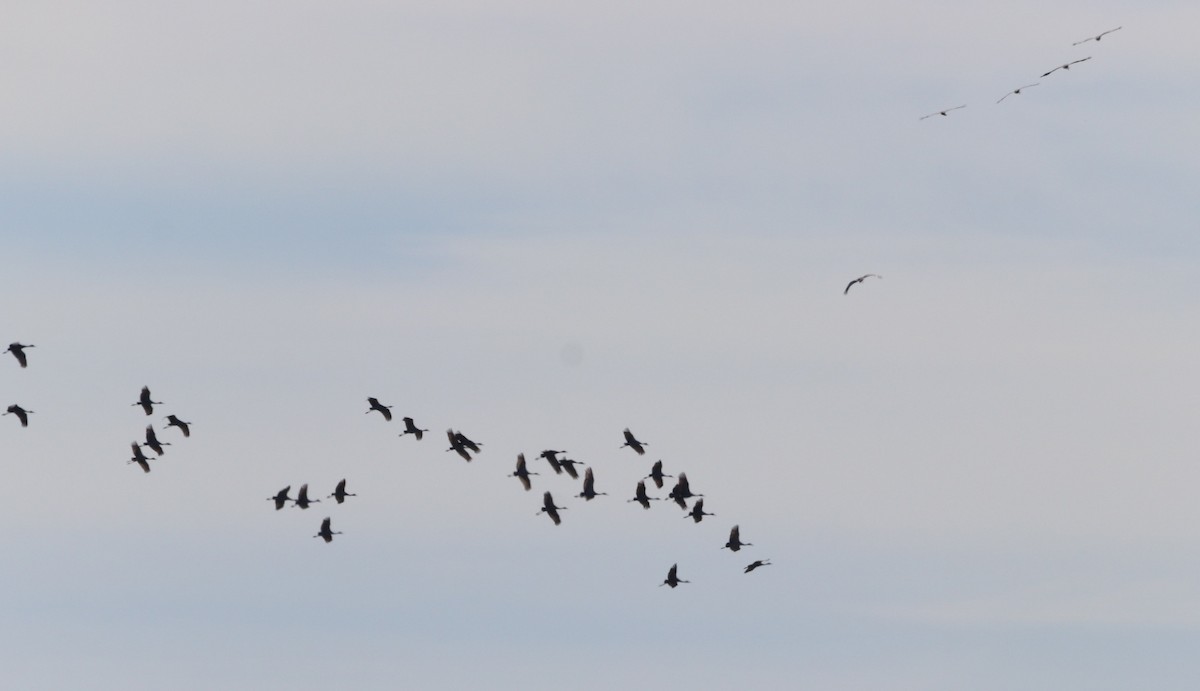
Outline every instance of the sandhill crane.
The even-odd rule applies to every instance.
[[[342,479],[337,485],[334,493],[328,496],[335,498],[338,504],[342,504],[347,496],[358,496],[355,494],[345,492],[346,479]]]
[[[559,525],[561,521],[558,510],[566,510],[566,507],[559,507],[555,506],[550,491],[545,491],[543,498],[543,507],[539,510],[539,514],[544,512],[548,514],[553,521],[555,525]]]
[[[392,420],[392,414],[390,410],[391,406],[381,404],[377,398],[369,396],[367,400],[370,406],[369,410],[364,412],[368,414],[373,411],[379,411],[387,422]]]
[[[966,104],[958,106],[949,108],[942,110],[937,111],[920,117],[919,120],[923,120],[932,117],[936,115],[947,116],[949,112],[959,109],[965,108]]]
[[[154,401],[151,398],[151,394],[148,386],[143,386],[139,397],[139,401],[130,405],[137,406],[141,406],[147,416],[151,415],[153,412],[153,404],[162,404],[162,402]]]
[[[637,502],[642,505],[644,509],[650,509],[649,501],[659,500],[659,498],[650,498],[647,494],[644,480],[638,482],[634,498],[626,501],[629,502]]]
[[[342,534],[342,531],[331,531],[331,517],[327,517],[323,519],[319,533],[312,537],[321,537],[326,543],[330,543],[332,540],[334,535]]]
[[[677,478],[677,481],[668,496],[678,504],[682,508],[686,510],[686,499],[693,497],[702,497],[702,494],[694,494],[690,488],[690,483],[685,473],[681,472]]]
[[[607,496],[607,493],[601,492],[595,492],[594,487],[594,480],[593,471],[590,467],[585,470],[585,474],[583,484],[583,490],[578,496],[589,501],[595,497],[601,495]]]
[[[1120,26],[1114,29],[1105,31],[1095,36],[1090,37],[1073,43],[1072,46],[1077,46],[1082,44],[1093,40],[1098,42],[1106,35],[1112,33],[1121,29]]]
[[[1091,59],[1091,55],[1084,58],[1066,63],[1055,68],[1041,75],[1043,78],[1061,69],[1069,71],[1071,65],[1074,65]]]
[[[469,452],[468,447],[463,440],[469,441],[461,433],[457,433],[452,429],[447,429],[447,436],[451,446],[445,451],[455,451],[465,460],[469,462],[473,459]]]
[[[669,571],[666,579],[658,586],[666,585],[673,589],[680,583],[690,583],[690,581],[679,579],[677,575],[677,564],[673,564]]]
[[[25,409],[16,403],[8,406],[6,411],[3,415],[13,414],[17,417],[22,427],[28,427],[28,415],[34,413],[34,411]]]
[[[288,495],[290,489],[290,485],[284,488],[272,497],[266,499],[270,501],[274,501],[276,510],[278,511],[284,507],[288,501],[293,501]]]
[[[1012,95],[1018,95],[1025,89],[1035,87],[1041,83],[1031,83],[1017,88],[1007,93],[995,102],[998,104],[1004,100],[1008,97]]]
[[[532,473],[527,470],[524,454],[520,453],[517,458],[515,472],[511,473],[510,476],[518,477],[526,491],[531,490],[531,482],[529,478],[530,475],[538,475],[538,473]]]
[[[704,501],[702,497],[696,501],[688,515],[683,517],[686,518],[691,517],[695,523],[701,522],[704,516],[712,516],[716,514],[704,512],[703,507]]]
[[[24,352],[23,352],[25,348],[29,348],[36,347],[32,344],[22,344],[18,342],[15,342],[10,344],[4,352],[11,352],[18,362],[21,368],[27,368],[27,358]]]
[[[137,463],[146,473],[150,472],[149,460],[141,450],[140,446],[136,441],[131,444],[133,456],[132,456],[128,463]]]
[[[769,560],[758,560],[748,565],[744,568],[744,573],[749,573],[758,568],[762,566],[772,565]]]
[[[645,455],[644,446],[648,446],[648,444],[637,440],[632,433],[629,428],[625,428],[623,432],[625,444],[618,448],[628,446],[634,450],[639,455]]]
[[[856,284],[861,283],[868,277],[876,277],[881,279],[883,276],[875,274],[869,273],[864,275],[850,281],[846,286],[844,290],[843,294],[846,295],[852,286]]]
[[[573,479],[578,479],[579,477],[578,473],[575,467],[577,465],[586,465],[576,460],[563,458],[558,460],[559,464],[568,475]]]
[[[168,427],[174,426],[179,428],[185,437],[190,437],[190,430],[189,425],[193,423],[180,420],[178,417],[172,414],[167,416],[166,417]]]
[[[723,549],[727,548],[734,552],[738,551],[744,546],[753,546],[752,543],[745,543],[740,541],[740,535],[739,526],[735,525],[731,530],[729,540],[722,548]]]
[[[299,489],[297,498],[293,500],[294,505],[302,509],[307,509],[310,503],[320,503],[320,500],[313,499],[309,499],[308,494],[308,484],[303,484]]]
[[[154,450],[157,456],[160,456],[164,454],[163,446],[171,444],[169,443],[160,442],[157,438],[156,433],[152,425],[147,425],[145,436],[145,445]]]
[[[423,437],[423,433],[429,430],[416,428],[413,418],[409,417],[401,418],[405,424],[405,431],[398,436],[403,436],[412,433],[419,442]]]
[[[563,454],[567,452],[563,450],[543,450],[539,455],[539,457],[546,459],[556,474],[561,474],[564,470],[556,454]]]
[[[663,474],[662,469],[663,464],[662,460],[658,460],[653,464],[651,472],[645,479],[652,479],[658,489],[662,489],[664,482],[664,478],[669,477],[674,477],[673,475]]]

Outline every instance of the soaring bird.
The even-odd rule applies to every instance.
[[[625,439],[625,443],[622,447],[628,446],[634,450],[637,454],[642,455],[645,453],[644,448],[648,444],[638,441],[631,432],[629,428],[625,428],[623,434]]]
[[[1114,29],[1105,31],[1095,36],[1090,37],[1073,43],[1072,46],[1077,46],[1082,44],[1093,40],[1098,42],[1106,35],[1112,33],[1121,29],[1120,26]]]
[[[1011,95],[1017,95],[1021,93],[1025,89],[1029,88],[1034,87],[1041,83],[1032,83],[1017,88],[1007,93],[1003,96],[996,102],[997,104],[1001,102]]]
[[[150,472],[149,460],[141,450],[140,446],[136,441],[131,444],[133,455],[128,463],[137,463],[146,473]]]
[[[308,484],[303,484],[299,489],[297,498],[293,500],[294,505],[302,509],[307,509],[310,503],[319,503],[321,500],[312,499],[310,500],[308,496]]]
[[[731,530],[729,540],[722,548],[723,549],[727,548],[734,552],[738,551],[744,546],[753,546],[752,543],[745,543],[740,541],[740,535],[739,526],[735,525]]]
[[[145,445],[154,450],[157,456],[160,456],[164,454],[163,446],[171,444],[169,443],[160,442],[157,438],[156,433],[152,425],[147,425],[145,436]]]
[[[527,470],[524,454],[520,453],[517,458],[515,472],[511,473],[510,476],[518,477],[526,491],[531,490],[531,482],[529,478],[530,475],[538,475],[538,473],[532,473]]]
[[[644,509],[649,509],[650,507],[649,501],[659,500],[659,498],[650,498],[647,494],[644,480],[638,482],[634,498],[626,501],[629,502],[637,502],[642,505]]]
[[[28,415],[34,413],[34,411],[25,409],[17,404],[12,404],[7,407],[7,411],[2,415],[14,414],[20,422],[22,427],[28,427]]]
[[[543,450],[539,455],[539,457],[546,459],[556,474],[561,474],[563,471],[562,464],[556,455],[567,453],[563,450]]]
[[[658,460],[653,464],[651,472],[645,479],[652,479],[658,489],[662,489],[664,484],[664,478],[669,477],[674,477],[673,475],[663,474],[662,469],[663,464],[662,460]]]
[[[331,542],[334,535],[342,534],[341,531],[331,531],[331,520],[329,516],[323,519],[319,533],[312,537],[321,537],[327,543]]]
[[[365,413],[368,414],[373,411],[379,411],[387,422],[392,420],[392,414],[390,411],[391,406],[387,406],[380,403],[378,399],[374,397],[368,397],[367,401],[370,405],[370,409]]]
[[[139,401],[130,405],[141,406],[147,416],[151,415],[153,412],[153,405],[163,403],[151,400],[151,394],[148,386],[143,386],[139,397]]]
[[[566,507],[559,507],[555,506],[550,491],[545,491],[543,498],[543,507],[539,510],[539,514],[544,512],[548,514],[553,521],[555,525],[559,525],[561,521],[558,510],[566,510]]]
[[[178,417],[172,414],[165,417],[168,421],[167,425],[168,427],[172,426],[177,427],[182,431],[184,437],[190,437],[190,430],[189,425],[193,423],[180,420]]]
[[[18,342],[15,342],[10,344],[4,352],[11,352],[18,362],[21,368],[27,367],[27,358],[24,352],[23,352],[25,348],[29,348],[36,347],[32,344],[22,344]]]
[[[702,497],[696,501],[688,515],[683,518],[692,517],[695,523],[701,522],[704,516],[712,516],[716,514],[704,512],[703,507],[704,501]]]
[[[288,495],[290,489],[290,485],[284,488],[272,497],[266,499],[270,501],[274,501],[276,510],[278,511],[284,507],[288,501],[293,501]]]
[[[335,498],[338,504],[342,504],[347,496],[356,496],[356,494],[345,492],[346,479],[342,479],[337,485],[334,493],[328,496]]]
[[[573,479],[578,479],[579,477],[578,473],[575,467],[577,465],[586,465],[576,460],[562,458],[564,459],[558,459],[558,463],[569,476]]]
[[[850,281],[845,288],[843,294],[846,295],[852,286],[858,283],[862,283],[866,278],[871,277],[876,277],[882,279],[882,275],[872,274],[874,273],[869,273],[864,275]]]
[[[423,437],[423,433],[429,430],[421,429],[416,427],[412,418],[410,417],[401,418],[405,424],[405,431],[398,436],[403,436],[407,434],[413,434],[419,442]]]
[[[578,496],[589,501],[595,497],[601,495],[607,495],[607,493],[599,492],[595,492],[594,487],[594,480],[593,471],[590,467],[585,470],[585,474],[583,484],[583,490]]]
[[[690,583],[690,581],[682,580],[677,577],[677,564],[673,564],[669,571],[666,579],[659,586],[666,585],[674,589],[679,583]]]
[[[936,115],[947,116],[949,112],[955,110],[965,108],[966,104],[958,106],[949,108],[942,110],[937,111],[920,117],[919,120],[923,120],[931,117]]]
[[[685,473],[681,472],[677,478],[677,481],[668,496],[678,504],[682,508],[686,510],[686,499],[693,497],[702,497],[702,494],[694,494],[690,488],[690,483]]]
[[[1069,70],[1071,65],[1074,65],[1091,59],[1091,56],[1080,59],[1072,61],[1054,68],[1040,76],[1045,77],[1051,74],[1060,69],[1065,70]]]
[[[744,568],[744,573],[749,573],[759,567],[768,565],[772,565],[769,560],[756,560]]]
[[[471,449],[478,453],[479,449],[478,445],[467,438],[460,432],[456,432],[451,429],[447,429],[447,436],[451,445],[447,450],[456,452],[469,463],[472,459],[470,453]]]

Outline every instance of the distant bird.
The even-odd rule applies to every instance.
[[[527,470],[524,454],[520,453],[517,458],[515,472],[511,473],[510,476],[518,477],[526,491],[531,490],[531,482],[529,478],[530,475],[538,475],[538,473],[532,473]]]
[[[1112,33],[1121,29],[1120,26],[1114,29],[1105,31],[1095,36],[1084,39],[1073,43],[1072,46],[1077,46],[1082,44],[1093,40],[1098,42],[1106,35]]]
[[[398,436],[403,436],[407,434],[413,434],[419,442],[423,437],[423,433],[429,430],[421,429],[416,427],[412,418],[408,417],[402,418],[405,425],[405,431]]]
[[[677,564],[673,564],[668,573],[667,577],[659,587],[666,585],[674,589],[679,583],[690,583],[690,581],[682,580],[677,577]]]
[[[647,496],[645,484],[644,480],[638,482],[634,498],[626,501],[628,502],[626,503],[635,501],[642,505],[644,509],[649,509],[650,507],[649,501],[659,500],[659,498],[651,498]]]
[[[308,496],[308,484],[303,484],[299,489],[297,498],[293,500],[294,505],[302,509],[307,509],[311,503],[319,503],[321,500],[310,500]]]
[[[167,425],[168,427],[172,426],[177,427],[181,430],[185,438],[190,436],[190,429],[189,425],[193,423],[180,420],[178,417],[172,414],[165,417],[168,421]]]
[[[470,450],[479,451],[478,445],[467,438],[460,432],[456,432],[451,429],[447,429],[447,436],[451,445],[446,451],[455,451],[465,460],[469,462],[473,459],[470,454]]]
[[[16,404],[12,404],[7,407],[7,411],[2,415],[14,414],[20,422],[22,427],[28,427],[28,415],[35,412],[31,410],[27,410]]]
[[[920,117],[919,120],[923,120],[932,117],[936,115],[947,116],[949,112],[955,110],[965,108],[966,104],[958,106],[949,108],[931,113]]]
[[[392,414],[390,411],[391,406],[387,406],[380,403],[378,399],[374,397],[370,397],[366,400],[370,403],[370,407],[366,414],[368,414],[373,411],[379,411],[387,422],[392,420]]]
[[[131,444],[133,456],[128,463],[137,463],[146,473],[150,472],[149,460],[141,450],[140,446],[136,441]]]
[[[735,525],[731,530],[729,540],[722,548],[723,549],[727,548],[734,552],[738,551],[744,546],[753,546],[752,543],[744,543],[740,541],[740,535],[739,526]]]
[[[662,489],[664,484],[664,478],[669,477],[675,477],[672,475],[662,474],[662,468],[663,464],[662,460],[659,460],[654,463],[650,475],[649,475],[642,479],[652,479],[658,489]]]
[[[583,491],[577,496],[589,501],[595,497],[601,495],[607,496],[607,493],[601,492],[595,492],[594,487],[594,480],[593,471],[590,467],[585,470],[585,474],[583,484]]]
[[[759,567],[768,565],[772,565],[769,560],[758,560],[748,565],[744,569],[744,573],[749,573]]]
[[[36,346],[32,344],[22,344],[18,342],[15,342],[10,344],[4,352],[11,352],[18,362],[21,368],[27,368],[27,358],[24,352],[23,352],[25,348],[31,348]]]
[[[267,498],[268,501],[274,501],[276,510],[278,511],[284,507],[288,501],[293,501],[288,495],[290,489],[290,485],[284,488],[272,497]]]
[[[171,444],[160,442],[157,438],[156,433],[152,425],[147,425],[145,436],[145,445],[154,450],[157,456],[160,456],[164,454],[163,446]]]
[[[326,543],[330,543],[332,540],[334,535],[342,534],[341,531],[331,531],[331,517],[327,517],[323,519],[319,533],[312,537],[321,537]]]
[[[163,403],[151,400],[151,394],[149,389],[147,386],[143,386],[137,403],[130,404],[136,406],[141,406],[147,416],[151,415],[153,412],[153,405]]]
[[[561,521],[558,510],[566,510],[566,507],[559,507],[555,506],[550,491],[545,491],[543,498],[543,508],[539,510],[539,514],[544,512],[548,514],[553,521],[555,525],[559,525]]]
[[[575,468],[576,465],[586,465],[576,460],[563,458],[558,460],[558,462],[565,472],[573,479],[578,479],[579,477],[577,470]]]
[[[557,455],[567,453],[563,450],[543,450],[539,455],[539,457],[546,459],[556,474],[562,474],[563,470],[562,465]]]
[[[856,284],[861,283],[868,277],[876,277],[882,279],[882,275],[872,274],[874,273],[869,273],[864,275],[850,281],[845,288],[843,294],[846,295],[852,286]]]
[[[1091,59],[1091,56],[1080,59],[1072,61],[1054,68],[1051,70],[1041,75],[1043,78],[1051,74],[1060,69],[1065,70],[1069,70],[1071,65],[1074,65]]]
[[[621,446],[623,447],[628,446],[634,450],[638,455],[644,455],[645,452],[643,447],[649,445],[645,443],[638,441],[631,432],[629,428],[625,428],[623,433],[626,443]]]
[[[688,515],[683,518],[691,517],[695,523],[701,522],[704,516],[712,516],[716,514],[704,512],[703,507],[704,501],[702,497],[696,501]]]
[[[1003,96],[996,102],[997,104],[1001,102],[1011,95],[1017,95],[1021,93],[1025,89],[1035,87],[1041,83],[1032,83],[1017,88],[1007,93]]]
[[[690,488],[690,483],[685,473],[681,472],[677,478],[677,482],[670,492],[668,497],[675,501],[680,507],[686,510],[686,499],[693,497],[702,497],[702,494],[694,494]]]
[[[345,492],[346,479],[342,479],[337,485],[334,493],[328,496],[335,498],[338,504],[342,504],[347,496],[358,496],[355,494]]]

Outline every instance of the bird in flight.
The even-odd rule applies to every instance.
[[[293,501],[294,505],[302,509],[307,509],[311,503],[319,503],[321,500],[311,499],[308,496],[308,484],[302,484],[299,490],[297,498]]]
[[[1069,70],[1071,65],[1074,65],[1091,59],[1091,56],[1090,56],[1077,60],[1072,61],[1056,67],[1040,76],[1045,77],[1051,74],[1060,69],[1065,70]]]
[[[558,511],[567,509],[564,507],[556,507],[550,491],[545,491],[543,499],[543,508],[539,510],[539,514],[544,512],[548,514],[553,521],[555,525],[560,525],[561,521]]]
[[[470,462],[472,458],[469,451],[479,452],[479,445],[472,441],[460,432],[457,432],[452,429],[448,429],[446,434],[451,445],[446,451],[454,451],[467,461]]]
[[[958,106],[949,108],[931,113],[920,117],[919,120],[923,120],[931,117],[936,115],[947,116],[949,112],[955,110],[965,108],[966,104]]]
[[[592,468],[588,467],[585,471],[585,475],[583,483],[583,491],[577,496],[589,501],[595,497],[601,495],[607,495],[607,493],[594,491],[594,477]]]
[[[645,452],[643,447],[649,444],[641,442],[635,438],[629,428],[625,428],[623,432],[626,443],[621,446],[623,447],[628,446],[634,450],[639,455],[644,455]]]
[[[163,446],[170,445],[170,443],[160,442],[152,425],[147,425],[145,435],[145,445],[155,451],[156,455],[159,456],[163,455],[164,451]]]
[[[516,470],[510,476],[518,477],[526,491],[531,490],[531,482],[529,478],[532,475],[536,475],[539,473],[532,473],[527,470],[526,461],[523,453],[519,453],[516,462]]]
[[[740,540],[740,533],[739,526],[735,525],[731,530],[729,540],[722,548],[723,549],[727,548],[734,552],[739,551],[744,546],[753,546],[752,543],[745,543]]]
[[[666,585],[674,589],[679,583],[690,583],[690,581],[682,580],[677,577],[677,564],[673,564],[669,571],[667,578],[659,586]]]
[[[749,573],[758,568],[762,566],[772,565],[768,558],[768,560],[758,560],[748,565],[744,569],[744,573]]]
[[[429,430],[416,428],[413,418],[409,417],[404,417],[403,420],[405,424],[405,431],[398,436],[403,436],[407,434],[413,434],[419,442],[422,438],[424,432]]]
[[[850,281],[845,288],[843,294],[846,295],[852,286],[858,283],[863,282],[866,278],[870,277],[874,277],[882,279],[882,275],[872,274],[874,273],[869,273],[864,275]]]
[[[149,459],[142,451],[138,442],[133,442],[131,446],[133,455],[128,463],[137,463],[143,470],[146,474],[150,472]]]
[[[1003,96],[996,102],[997,104],[1001,102],[1008,97],[1012,95],[1016,95],[1021,94],[1022,90],[1036,86],[1041,83],[1031,83],[1033,84],[1028,84],[1015,89],[1007,93]]]
[[[167,427],[173,426],[178,427],[182,432],[185,437],[190,437],[190,430],[189,425],[193,423],[180,420],[178,417],[172,414],[165,417],[168,420]]]
[[[716,515],[703,510],[704,500],[705,499],[701,498],[696,501],[691,510],[684,518],[691,517],[696,524],[702,521],[703,516],[711,516]]]
[[[1121,29],[1120,25],[1119,27],[1111,30],[1105,31],[1095,36],[1090,37],[1073,43],[1072,46],[1076,46],[1080,45],[1089,41],[1100,41],[1102,37],[1108,34],[1112,33]]]
[[[22,344],[18,342],[15,342],[10,344],[4,352],[11,352],[22,368],[27,367],[27,358],[24,352],[23,352],[25,348],[29,348],[36,347],[32,344]]]
[[[368,414],[373,411],[379,411],[387,422],[392,420],[392,414],[390,410],[391,406],[383,405],[376,397],[369,397],[367,400],[369,404],[369,410],[365,412]]]
[[[3,415],[14,414],[18,419],[22,427],[28,427],[28,415],[35,411],[25,409],[17,404],[12,404],[7,407],[7,411]]]
[[[331,517],[327,517],[323,519],[319,533],[312,537],[321,537],[326,543],[330,543],[332,540],[334,535],[343,534],[339,531],[331,531]]]
[[[635,494],[635,498],[626,501],[629,502],[638,502],[645,509],[649,509],[650,507],[649,501],[660,500],[657,498],[650,498],[647,494],[644,480],[638,482]]]
[[[342,479],[336,486],[334,493],[328,496],[335,498],[338,504],[342,504],[347,496],[358,496],[355,494],[346,492],[346,479]]]
[[[293,501],[288,495],[290,489],[290,485],[284,488],[272,497],[266,499],[270,501],[274,501],[276,511],[280,510],[285,506],[287,501]],[[136,442],[134,445],[135,455],[140,454],[140,449],[137,448]]]
[[[664,483],[664,478],[669,477],[674,477],[673,475],[665,474],[662,471],[663,463],[661,459],[656,461],[652,467],[651,474],[642,479],[652,479],[658,488],[662,490]]]
[[[130,405],[137,406],[141,406],[147,416],[151,415],[153,412],[153,405],[163,403],[151,400],[151,394],[148,386],[143,386],[139,397],[139,401]]]

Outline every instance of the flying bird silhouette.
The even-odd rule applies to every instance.
[[[693,497],[702,497],[702,494],[694,494],[690,488],[690,483],[685,473],[681,472],[677,478],[677,482],[670,492],[668,497],[676,502],[682,509],[687,510],[686,499]]]
[[[1072,61],[1054,68],[1051,70],[1041,75],[1043,78],[1061,69],[1069,71],[1071,65],[1074,65],[1091,59],[1091,56]]]
[[[337,485],[333,494],[328,496],[335,498],[338,504],[342,504],[347,496],[358,496],[355,494],[345,492],[346,483],[346,479],[342,479]]]
[[[165,417],[168,421],[167,426],[170,427],[172,426],[177,427],[182,431],[184,437],[190,437],[190,429],[189,425],[193,423],[180,420],[178,417],[172,414]]]
[[[392,420],[392,414],[390,410],[392,406],[382,405],[376,397],[369,397],[367,400],[370,406],[366,414],[368,414],[373,411],[379,411],[387,422]]]
[[[585,474],[583,484],[583,491],[577,496],[589,501],[598,495],[607,495],[607,493],[601,492],[595,492],[594,487],[594,480],[593,471],[590,467],[585,470]]]
[[[147,425],[145,435],[145,445],[154,450],[157,456],[162,456],[164,452],[163,446],[171,444],[160,442],[157,438],[156,433],[152,425]]]
[[[133,456],[127,463],[137,463],[143,470],[146,474],[150,472],[149,460],[141,450],[140,446],[136,441],[131,444]]]
[[[649,509],[650,507],[649,501],[659,500],[659,498],[650,498],[647,494],[644,480],[638,482],[634,498],[626,501],[629,502],[638,502],[645,509]]]
[[[6,411],[3,415],[13,414],[17,417],[22,427],[28,427],[28,415],[34,413],[34,411],[25,409],[16,403],[8,406]]]
[[[557,456],[559,454],[565,454],[566,450],[543,450],[539,455],[539,457],[546,459],[549,464],[556,474],[562,474],[563,470],[560,460]]]
[[[563,458],[564,459],[558,459],[558,463],[569,476],[573,479],[578,479],[579,477],[578,473],[575,467],[577,465],[586,465],[576,460]]]
[[[932,117],[936,115],[947,116],[949,112],[959,109],[965,108],[966,104],[958,106],[949,108],[931,113],[920,117],[919,120],[923,120]]]
[[[688,515],[684,516],[685,519],[691,517],[695,523],[701,523],[703,516],[712,516],[716,514],[704,512],[703,507],[705,499],[701,498],[696,501]]]
[[[690,581],[682,580],[677,577],[677,564],[673,564],[669,571],[666,579],[658,586],[666,585],[673,589],[680,583],[690,583]]]
[[[527,470],[526,461],[523,453],[519,453],[517,458],[516,465],[516,470],[509,475],[519,478],[525,490],[528,491],[531,489],[531,482],[529,478],[530,475],[538,475],[538,473],[532,473]]]
[[[1004,100],[1008,97],[1012,95],[1017,95],[1021,93],[1025,89],[1029,88],[1034,87],[1041,83],[1032,83],[1017,88],[1007,93],[999,99],[996,103],[998,104]]]
[[[421,429],[416,427],[412,418],[410,417],[401,418],[405,424],[405,431],[398,436],[403,436],[407,434],[413,434],[419,442],[423,437],[423,433],[429,430]]]
[[[548,514],[553,521],[555,525],[559,525],[561,521],[558,510],[566,510],[566,507],[559,507],[555,506],[550,491],[545,491],[543,498],[543,507],[539,510],[539,514],[544,512]]]
[[[153,405],[163,403],[151,400],[151,394],[148,386],[143,386],[139,398],[138,402],[130,405],[137,406],[141,406],[147,416],[151,415],[153,412]]]
[[[744,573],[749,573],[758,568],[762,566],[772,565],[769,560],[756,560],[744,568]]]
[[[739,526],[735,525],[731,530],[729,540],[722,548],[723,549],[727,548],[734,552],[738,551],[744,546],[753,546],[752,543],[745,543],[740,541],[740,535]]]
[[[643,447],[649,444],[637,440],[631,432],[629,428],[625,428],[623,432],[625,443],[620,448],[627,446],[631,448],[639,455],[644,455],[645,451]]]
[[[320,503],[320,500],[312,499],[310,500],[308,496],[308,487],[307,483],[300,487],[297,498],[293,501],[294,505],[302,509],[307,509],[311,503]]]
[[[872,273],[868,273],[850,281],[846,286],[843,293],[844,295],[848,294],[851,287],[856,284],[861,283],[868,277],[874,277],[882,279],[881,275],[874,274]]]
[[[10,344],[4,352],[11,352],[19,364],[21,368],[27,368],[27,357],[23,349],[35,347],[33,344],[22,344],[18,342],[15,342]]]
[[[332,540],[334,535],[343,534],[339,531],[331,531],[331,520],[329,516],[323,519],[319,533],[312,537],[321,537],[326,543],[330,543]]]
[[[1072,46],[1077,46],[1090,41],[1095,41],[1099,42],[1102,38],[1104,36],[1119,30],[1123,27],[1120,26],[1114,29],[1105,31],[1095,36],[1090,37],[1073,43]]]
[[[270,501],[274,501],[276,510],[278,511],[284,507],[288,501],[293,501],[288,495],[290,489],[290,485],[284,488],[272,497],[266,499]]]
[[[650,474],[642,479],[652,479],[658,489],[662,489],[664,484],[664,478],[669,477],[675,477],[672,475],[665,474],[662,472],[663,460],[659,460],[654,463]]]
[[[447,436],[451,445],[446,451],[455,451],[469,463],[472,459],[470,451],[479,452],[479,445],[473,442],[460,432],[456,432],[451,429],[447,429]]]

